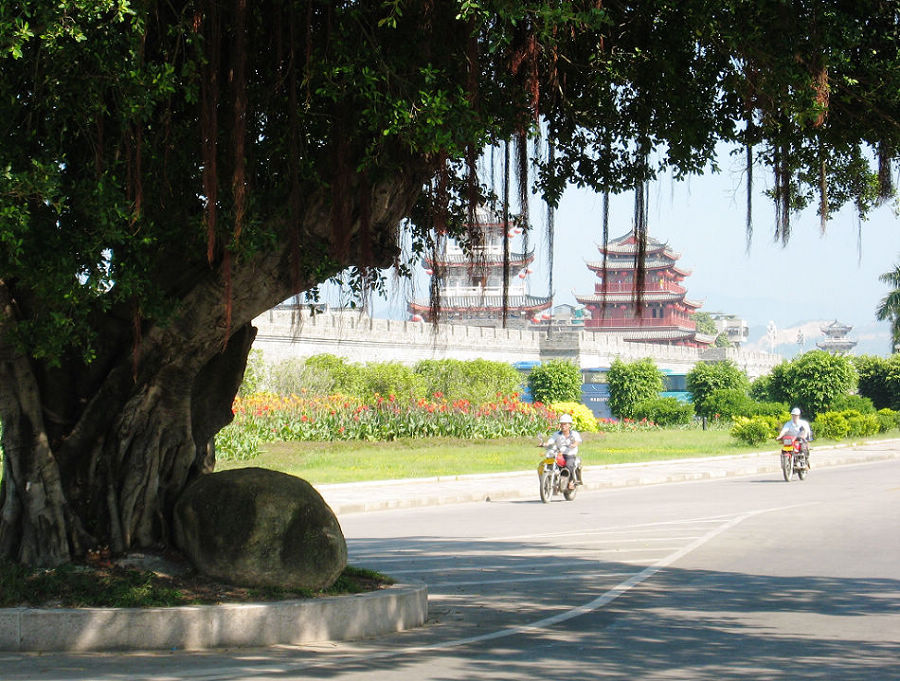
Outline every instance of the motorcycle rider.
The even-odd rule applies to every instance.
[[[807,466],[811,467],[809,463],[809,456],[808,441],[812,439],[812,432],[809,423],[805,420],[800,418],[801,412],[800,408],[795,407],[790,411],[791,419],[785,423],[776,439],[780,441],[786,435],[801,438],[801,450],[806,458]]]
[[[559,419],[559,430],[552,435],[548,444],[552,443],[558,451],[564,455],[565,459],[565,465],[569,472],[569,484],[568,489],[571,490],[575,488],[576,473],[575,469],[578,446],[582,441],[581,435],[572,427],[573,423],[572,415],[563,413]]]

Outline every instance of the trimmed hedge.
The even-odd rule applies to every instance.
[[[654,423],[659,426],[684,425],[690,423],[694,416],[694,409],[693,404],[681,401],[673,397],[661,397],[639,402],[634,409],[634,419],[639,421],[645,419]]]

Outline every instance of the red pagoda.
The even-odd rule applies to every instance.
[[[645,252],[645,264],[646,272],[643,284],[640,309],[635,311],[636,259],[638,248],[636,234],[632,231],[598,248],[605,257],[606,286],[603,281],[604,262],[588,262],[586,266],[596,274],[599,280],[592,295],[576,296],[576,300],[590,309],[590,319],[585,321],[585,330],[621,334],[629,341],[700,347],[708,347],[716,337],[698,333],[692,315],[703,303],[687,300],[683,281],[691,272],[680,268],[676,264],[681,256],[664,244],[648,237]]]
[[[479,208],[477,218],[484,236],[482,244],[469,255],[464,252],[457,242],[448,239],[444,252],[435,259],[429,256],[424,259],[425,272],[429,277],[436,276],[440,278],[440,318],[450,323],[498,327],[502,325],[503,307],[503,235],[506,230],[510,243],[521,233],[521,229],[503,223],[502,219],[487,209]],[[534,260],[534,249],[527,252],[510,252],[507,305],[507,327],[522,328],[539,321],[542,313],[551,307],[552,297],[531,296],[528,291],[528,279],[532,271],[529,266]],[[408,302],[408,310],[412,320],[431,322],[431,302],[427,299],[415,299]]]

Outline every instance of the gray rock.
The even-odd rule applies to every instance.
[[[316,590],[331,586],[347,565],[346,543],[335,515],[315,489],[305,480],[279,472],[258,468],[244,468],[203,475],[185,490],[175,507],[174,520],[175,540],[180,549],[199,571],[211,577],[239,585],[262,587],[266,586]]]

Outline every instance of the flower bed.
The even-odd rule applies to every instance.
[[[262,443],[280,441],[317,441],[350,440],[387,441],[402,438],[448,437],[486,439],[544,433],[556,426],[556,412],[544,405],[524,403],[515,395],[498,397],[496,401],[474,406],[465,400],[446,402],[438,392],[430,399],[399,400],[392,396],[377,396],[372,404],[340,395],[318,398],[258,393],[244,398],[237,397],[233,405],[234,421],[216,436],[217,458],[242,460],[256,457]]]

